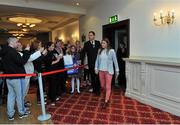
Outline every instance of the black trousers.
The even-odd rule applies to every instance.
[[[1,84],[0,82],[0,106],[2,103],[2,91],[3,87],[2,89],[3,83],[4,82],[0,80]],[[0,79],[1,79],[1,78],[0,77]]]
[[[6,82],[6,79],[4,78],[3,77],[0,85],[0,105],[5,102],[6,98],[7,98],[8,90]]]
[[[91,80],[93,91],[93,93],[97,94],[95,95],[100,95],[100,85],[99,76],[95,74],[95,72],[94,67],[93,69],[89,69],[90,74],[91,76]]]
[[[84,69],[84,81],[89,80],[90,80],[89,69]]]
[[[118,82],[121,88],[125,93],[126,90],[126,77],[124,72],[120,72],[118,79]]]
[[[56,93],[56,97],[60,97],[62,94],[66,92],[66,83],[65,78],[64,78],[60,76],[59,75],[58,73],[57,84]]]
[[[125,67],[125,63],[126,62],[123,61],[119,62],[119,66],[121,66],[120,69],[118,80],[118,82],[121,88],[125,93],[126,89],[126,78]]]
[[[67,74],[68,73],[64,72],[60,74],[60,83],[61,81],[60,86],[61,94],[67,93],[66,92],[66,86]]]
[[[57,85],[61,83],[60,82],[57,75],[56,74],[54,75],[49,76],[49,81],[48,79],[49,83],[49,84],[48,88],[49,86],[48,91],[49,89],[48,94],[49,98],[51,102],[55,102],[56,100],[57,94],[62,92],[57,92],[61,90],[59,90],[59,85]]]

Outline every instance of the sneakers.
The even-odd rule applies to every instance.
[[[37,101],[37,105],[41,105],[41,101]],[[47,103],[45,100],[44,104],[46,105]]]
[[[49,105],[54,106],[55,106],[55,103],[52,103]]]
[[[25,107],[25,111],[30,110],[30,107]]]
[[[25,102],[24,106],[27,107],[31,107],[33,105],[28,101],[26,102]]]
[[[74,94],[73,90],[72,92],[71,90],[70,94]]]
[[[32,113],[31,112],[30,110],[26,110],[25,113],[26,114],[28,115]]]
[[[58,97],[57,96],[56,101],[59,101],[61,99]]]
[[[8,119],[9,121],[13,121],[14,120],[14,116],[10,117],[8,115]]]
[[[89,88],[89,92],[91,92],[92,94],[93,90],[92,87],[90,90]]]
[[[28,114],[32,113],[29,111],[27,111],[23,114],[19,114],[19,117],[20,119],[28,117]],[[14,116],[10,116],[12,117],[8,116],[8,120],[11,121],[15,120],[14,119]]]
[[[28,117],[28,115],[26,111],[24,114],[19,114],[19,117],[20,119]]]

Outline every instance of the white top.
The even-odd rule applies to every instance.
[[[108,56],[107,49],[104,49],[99,56],[100,59],[104,61],[101,61],[99,65],[99,70],[104,71],[108,71],[107,66],[108,68]]]
[[[113,65],[114,63],[116,74],[120,73],[119,72],[119,68],[116,56],[114,49],[110,49],[108,53],[106,55],[106,50],[99,55],[98,53],[95,64],[95,70],[102,71],[108,71],[108,73],[113,75],[114,73],[114,69]]]

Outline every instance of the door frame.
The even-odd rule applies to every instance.
[[[127,58],[129,58],[130,54],[130,19],[125,19],[127,20],[123,20],[116,23],[103,25],[102,28],[103,33],[102,34],[102,38],[108,37],[107,34],[112,34],[110,35],[114,34],[115,37],[115,30],[117,30],[125,27],[127,31],[127,45],[128,43],[127,47],[127,51],[128,49],[127,54]],[[114,38],[110,38],[113,39],[110,41],[114,41],[114,43],[111,44],[114,45],[115,44],[115,39]],[[108,33],[107,33],[108,29],[109,31],[113,31]],[[112,46],[113,48],[115,47],[113,46]]]

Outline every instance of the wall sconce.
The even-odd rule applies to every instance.
[[[161,10],[159,14],[159,17],[157,17],[157,13],[154,13],[154,19],[153,20],[155,25],[160,26],[162,24],[169,24],[167,25],[175,23],[174,22],[175,17],[175,13],[174,8],[172,11],[168,11],[166,15],[165,16],[162,10]],[[159,21],[157,20],[160,20],[160,23],[158,23]]]

